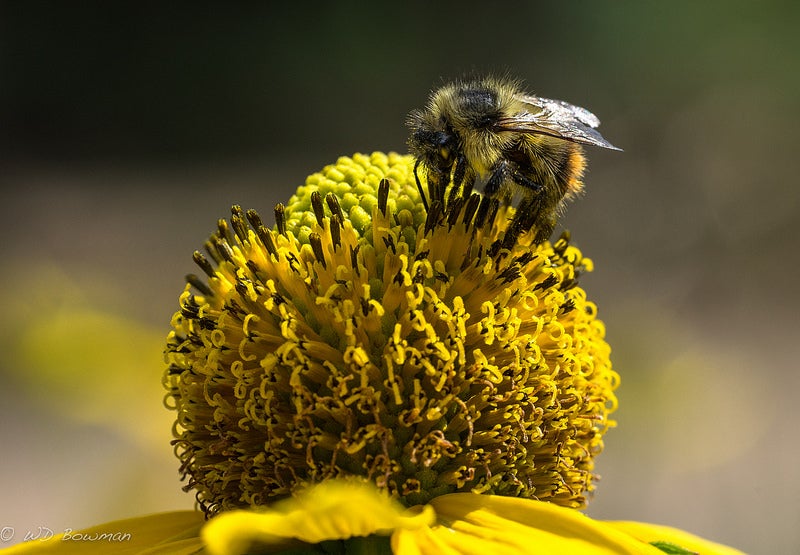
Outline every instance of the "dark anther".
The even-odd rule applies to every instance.
[[[274,209],[276,224],[279,234],[286,236],[286,231],[285,208],[282,203],[278,203]]]
[[[515,262],[522,266],[526,265],[533,260],[534,256],[531,251],[525,251],[523,254],[515,258]]]
[[[234,206],[232,209],[232,215],[230,221],[235,234],[241,243],[243,243],[248,240],[248,230],[245,221],[244,214],[239,206]]]
[[[194,274],[188,274],[185,278],[187,282],[201,293],[206,296],[213,296],[213,292],[204,282],[200,280],[198,276]]]
[[[233,242],[233,237],[230,232],[229,226],[227,220],[223,219],[218,219],[218,231],[217,235],[222,239],[228,241]]]
[[[278,251],[273,239],[272,232],[263,225],[259,225],[256,229],[256,233],[267,250],[270,254],[276,257],[278,256]]]
[[[487,255],[491,258],[495,258],[500,251],[503,246],[503,242],[498,239],[492,242],[492,244],[488,247],[487,251]]]
[[[254,209],[249,209],[246,213],[246,219],[250,222],[251,226],[255,229],[262,226],[263,224],[262,220],[259,214]]]
[[[475,216],[474,225],[476,229],[482,228],[488,214],[492,199],[485,197],[481,197],[479,205]]]
[[[183,367],[175,365],[170,365],[168,368],[168,373],[170,376],[183,374],[182,373],[184,369],[183,368]]]
[[[472,247],[473,249],[474,234],[471,234],[469,243],[467,247],[464,251],[464,256],[461,266],[460,264],[460,269],[462,272],[466,270],[475,259],[471,257]]]
[[[541,282],[535,285],[533,289],[535,291],[540,289],[542,290],[547,289],[554,286],[558,281],[558,277],[554,274],[550,274]]]
[[[360,301],[363,316],[368,316],[369,314],[374,308],[369,302],[367,299],[361,298]]]
[[[338,248],[341,244],[341,231],[342,223],[338,215],[335,214],[331,219],[330,226],[330,231],[332,243],[334,249]]]
[[[355,247],[350,246],[350,251],[351,267],[355,270],[357,275],[360,275],[358,267],[358,253],[360,249],[360,245],[356,245]]]
[[[217,265],[221,263],[223,259],[221,258],[218,250],[215,245],[215,243],[218,239],[217,235],[212,235],[209,239],[205,241],[203,245],[206,252]]]
[[[396,247],[393,240],[390,236],[386,236],[382,238],[385,245],[385,246],[391,250],[393,254],[396,254]]]
[[[488,212],[485,219],[484,225],[486,229],[491,229],[494,223],[500,204],[496,198],[492,198],[489,205]]]
[[[390,184],[388,179],[384,178],[380,182],[378,188],[378,193],[377,197],[378,203],[378,208],[382,215],[386,216],[387,207]]]
[[[569,298],[560,308],[562,314],[566,314],[570,312],[575,309],[576,305],[575,303],[575,299],[571,298]]]
[[[199,266],[208,277],[215,277],[215,270],[204,255],[198,251],[193,252],[193,259],[195,263]]]
[[[237,280],[234,285],[235,289],[241,298],[247,299],[249,294],[248,289],[245,283],[241,281]]]
[[[338,215],[342,222],[345,222],[345,217],[340,205],[337,197],[332,193],[328,193],[325,198],[327,204],[333,215]]]
[[[181,313],[184,317],[191,318],[197,318],[199,315],[199,311],[200,307],[195,296],[191,295],[187,300],[181,303]]]
[[[324,208],[321,196],[319,192],[315,190],[311,194],[311,202],[312,208],[316,218],[318,225],[322,227],[324,220]]]
[[[481,197],[478,193],[473,193],[467,200],[462,221],[467,227],[472,223],[473,219],[481,201]]]
[[[554,243],[553,248],[554,252],[560,256],[563,256],[566,250],[569,245],[570,238],[570,234],[568,231],[564,231],[556,242]]]
[[[455,224],[456,224],[465,200],[464,197],[458,196],[453,202],[448,205],[447,210],[447,216],[448,228],[452,229]]]
[[[515,264],[508,267],[500,273],[498,277],[502,279],[503,283],[510,283],[512,282],[521,276],[520,267]]]
[[[568,278],[560,283],[559,288],[560,291],[566,291],[575,287],[578,283],[577,279],[572,278]]]
[[[443,208],[442,202],[438,200],[433,200],[427,215],[425,223],[425,234],[431,232],[439,223],[442,216]]]
[[[252,274],[259,282],[264,283],[263,277],[263,273],[254,260],[247,260],[246,264],[248,268]]]
[[[323,268],[327,267],[320,235],[317,233],[309,233],[309,240],[314,254],[316,258],[321,264]]]
[[[224,305],[225,309],[237,316],[243,317],[250,312],[246,310],[234,299],[228,299]]]
[[[294,253],[288,251],[285,255],[287,261],[289,265],[291,270],[296,273],[299,273],[300,262]]]
[[[229,244],[226,240],[221,239],[217,239],[214,244],[222,259],[223,259],[229,262],[233,262],[234,254]]]

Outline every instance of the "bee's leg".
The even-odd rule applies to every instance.
[[[460,188],[465,176],[467,168],[467,161],[465,155],[460,155],[457,159],[453,176],[453,183],[454,189]]]
[[[495,197],[503,184],[508,178],[511,170],[509,161],[501,160],[492,169],[492,171],[483,189],[483,195],[490,197]]]
[[[427,176],[429,196],[430,206],[437,202],[444,205],[445,200],[445,191],[450,182],[451,176],[452,165],[448,166],[427,167]]]
[[[452,187],[448,196],[447,202],[447,206],[450,206],[460,194],[462,182],[463,183],[467,168],[467,162],[466,157],[462,154],[457,158],[452,178]]]
[[[538,211],[536,204],[536,198],[532,196],[524,197],[517,208],[513,218],[506,230],[502,244],[503,247],[511,250],[516,243],[520,235],[530,230],[536,219],[536,215]]]
[[[556,214],[554,210],[549,213],[545,214],[538,218],[538,222],[533,223],[538,223],[538,227],[534,241],[537,245],[549,239],[552,234],[556,224]]]
[[[539,244],[549,239],[552,234],[557,222],[557,214],[556,210],[552,208],[548,208],[549,204],[545,196],[547,192],[542,185],[536,182],[522,174],[516,173],[511,176],[512,180],[519,185],[535,192],[530,197],[525,210],[528,213],[523,216],[524,220],[520,221],[520,228],[519,233],[527,232],[536,227],[536,233],[534,239],[534,244]],[[521,204],[519,212],[523,210]]]
[[[500,160],[493,167],[490,175],[483,189],[484,197],[497,198],[499,192],[503,185],[510,177],[514,173],[518,173],[512,163],[506,160]],[[497,245],[510,250],[516,242],[519,235],[523,230],[520,228],[524,225],[520,218],[521,214],[529,212],[524,208],[525,200],[523,199],[512,221],[507,228],[502,243],[497,243]]]
[[[510,170],[508,178],[517,185],[523,188],[528,192],[520,203],[508,228],[502,246],[511,249],[521,234],[530,231],[534,226],[538,228],[534,243],[540,243],[549,237],[555,225],[555,220],[548,214],[542,214],[543,195],[545,191],[542,185],[524,174],[515,167]]]

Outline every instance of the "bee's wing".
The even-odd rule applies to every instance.
[[[530,95],[516,97],[529,109],[513,116],[499,119],[497,131],[512,131],[535,134],[543,134],[579,143],[617,150],[621,150],[610,143],[595,129],[600,123],[599,119],[587,109],[562,101],[543,98]]]

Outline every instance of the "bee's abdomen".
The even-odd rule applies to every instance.
[[[569,199],[575,196],[581,192],[583,188],[583,175],[586,165],[586,159],[583,150],[581,146],[573,143],[568,143],[569,148],[567,155],[563,158],[561,171],[559,172],[560,176],[563,181],[563,194],[565,199]]]
[[[527,163],[531,174],[537,176],[538,181],[545,187],[555,203],[564,198],[570,198],[579,193],[583,187],[582,178],[586,163],[582,147],[575,143],[543,136],[527,136],[525,144],[528,148],[516,155],[519,159],[514,161],[522,165]],[[513,154],[509,153],[511,159]]]

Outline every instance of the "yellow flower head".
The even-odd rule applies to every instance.
[[[174,444],[187,484],[207,513],[266,505],[315,483],[343,477],[362,477],[409,507],[448,493],[469,492],[546,500],[567,507],[582,507],[593,486],[593,464],[617,401],[613,393],[619,378],[611,367],[603,326],[576,280],[592,264],[563,236],[554,243],[533,244],[524,235],[509,248],[503,240],[513,209],[477,195],[424,207],[413,177],[413,157],[378,153],[343,158],[310,177],[286,205],[275,208],[276,227],[269,230],[256,213],[235,207],[206,245],[208,256],[194,253],[208,280],[189,276],[167,345],[167,405],[177,413]]]

